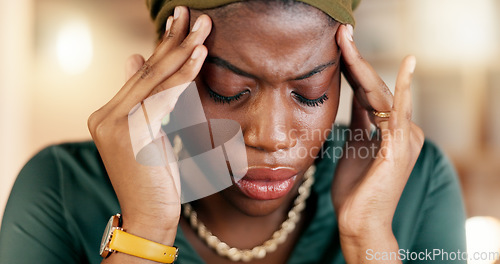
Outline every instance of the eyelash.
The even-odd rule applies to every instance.
[[[316,99],[308,99],[296,93],[294,93],[294,94],[296,98],[300,103],[310,107],[317,107],[321,105],[329,99],[326,93],[324,94],[320,97]]]
[[[225,103],[229,104],[232,102],[239,100],[243,94],[244,96],[244,94],[249,91],[244,91],[234,96],[228,97],[220,95],[216,93],[210,88],[208,86],[208,91],[209,95],[216,103],[220,103],[225,104]]]
[[[208,91],[210,98],[212,98],[216,103],[229,104],[232,102],[238,101],[244,94],[248,92],[249,91],[244,91],[234,96],[228,97],[220,95],[216,93],[210,88],[208,86]],[[296,93],[293,93],[298,101],[302,104],[303,104],[310,107],[317,107],[323,104],[329,99],[326,93],[320,97],[316,99],[308,99]]]

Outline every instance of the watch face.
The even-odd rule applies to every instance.
[[[100,250],[100,255],[104,257],[108,255],[107,246],[110,240],[111,235],[115,216],[112,216],[108,222],[108,223],[106,227],[101,241]]]

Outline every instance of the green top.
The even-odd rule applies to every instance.
[[[101,237],[109,217],[120,211],[118,202],[97,150],[93,142],[60,144],[46,148],[29,161],[17,179],[7,205],[0,234],[0,263],[5,264],[30,263],[45,264],[100,263],[99,248]],[[457,251],[465,251],[465,217],[460,189],[456,175],[448,159],[432,143],[426,142],[400,200],[393,221],[393,230],[402,252],[406,258],[406,250],[416,253],[424,252],[419,256],[428,258],[414,263],[441,263],[444,255],[438,255],[436,261],[428,260],[434,250],[441,250],[451,259]],[[333,154],[338,154],[343,143],[328,141],[326,150],[332,158],[325,157],[317,162],[316,181],[308,204],[314,206],[314,215],[311,222],[301,236],[288,263],[344,263],[339,241],[338,228],[329,192],[336,161]],[[180,255],[177,264],[204,263],[189,243],[179,227],[175,243],[179,248]],[[375,252],[370,252],[366,257],[375,256]],[[458,261],[443,261],[447,263]]]

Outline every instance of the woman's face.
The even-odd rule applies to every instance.
[[[266,215],[277,209],[283,202],[293,200],[304,173],[313,162],[334,122],[338,107],[340,88],[340,52],[335,41],[335,36],[338,25],[331,22],[325,14],[315,8],[300,4],[286,7],[261,3],[252,3],[253,7],[243,3],[237,3],[224,8],[202,11],[211,17],[213,21],[212,33],[205,43],[209,56],[196,80],[198,89],[207,119],[231,119],[240,123],[245,141],[249,167],[249,177],[218,194],[241,211],[249,215]],[[191,10],[192,23],[203,12]]]

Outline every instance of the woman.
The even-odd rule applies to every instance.
[[[445,260],[436,255],[432,260],[427,253],[437,249],[447,252],[464,251],[464,214],[457,180],[448,162],[432,144],[424,142],[423,132],[411,121],[410,81],[415,67],[415,58],[405,58],[399,72],[394,96],[368,63],[359,55],[353,40],[351,2],[338,0],[320,1],[153,1],[147,1],[162,37],[154,53],[147,61],[138,55],[132,56],[127,65],[129,80],[112,100],[89,117],[89,128],[95,143],[67,144],[46,149],[30,161],[17,180],[7,207],[0,238],[0,263],[152,263],[142,255],[113,253],[103,260],[96,252],[107,218],[120,211],[124,232],[167,246],[179,247],[178,263],[230,263],[244,260],[253,263],[399,263],[414,259],[417,263]],[[193,202],[182,217],[178,186],[178,174],[175,166],[145,166],[136,162],[129,135],[128,119],[130,111],[148,97],[195,80],[207,119],[232,119],[240,124],[244,139],[249,168],[244,184],[239,183],[215,194]],[[341,70],[355,91],[351,127],[334,129],[330,138],[309,136],[317,131],[327,135],[335,119],[339,101]],[[307,170],[315,163],[314,186],[303,182]],[[164,102],[164,109],[173,109],[180,90]],[[380,137],[372,137],[369,132],[372,123],[378,127]],[[375,149],[374,155],[360,155],[360,150]],[[304,209],[288,213],[299,203]],[[302,193],[310,193],[309,198],[298,200]],[[282,226],[291,218],[295,219],[292,225]],[[207,230],[215,236],[207,240]],[[201,224],[206,228],[205,232],[199,232]],[[353,131],[363,131],[354,137]],[[299,155],[304,150],[311,155]],[[338,155],[342,145],[345,151]]]

